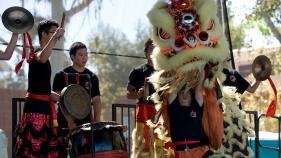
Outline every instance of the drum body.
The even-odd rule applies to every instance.
[[[106,156],[110,156],[110,158],[127,158],[128,156],[126,146],[126,142],[123,134],[124,126],[118,124],[114,122],[98,122],[96,123],[90,123],[84,124],[80,126],[73,130],[71,134],[71,141],[72,145],[71,150],[72,156],[76,158],[89,158],[93,157],[97,158]]]

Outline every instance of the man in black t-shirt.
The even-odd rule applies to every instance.
[[[154,48],[153,42],[151,39],[147,39],[149,40],[145,43],[145,48],[144,50],[147,61],[147,63],[138,66],[133,69],[130,73],[127,88],[127,98],[130,99],[138,99],[138,101],[136,107],[136,128],[132,137],[134,145],[132,146],[137,148],[133,148],[133,156],[138,157],[134,154],[139,153],[135,150],[139,150],[137,141],[145,139],[145,145],[144,147],[146,151],[148,151],[152,143],[150,139],[151,135],[150,133],[149,135],[149,128],[146,124],[146,121],[150,119],[155,115],[156,111],[154,105],[154,103],[149,99],[148,99],[151,94],[155,92],[155,91],[152,84],[147,82],[147,78],[155,71],[153,67],[153,64],[150,56]]]
[[[99,82],[98,78],[95,74],[85,67],[86,64],[88,59],[87,48],[83,43],[79,42],[74,42],[76,43],[73,43],[70,49],[70,57],[73,63],[71,66],[65,68],[61,71],[57,73],[56,74],[54,80],[53,87],[53,91],[59,92],[65,87],[71,84],[78,84],[85,88],[91,97],[93,106],[93,113],[92,113],[84,119],[82,120],[65,120],[65,116],[62,115],[62,112],[60,108],[58,110],[58,121],[60,126],[62,127],[73,126],[69,128],[74,128],[75,126],[80,125],[85,123],[94,122],[100,121],[101,109],[101,102],[100,97]],[[66,123],[70,124],[72,125],[66,125],[68,124]]]
[[[152,84],[151,83],[147,83],[147,79],[154,71],[154,69],[152,65],[148,63],[146,63],[141,65],[140,65],[133,69],[130,74],[129,77],[127,88],[128,93],[127,94],[127,98],[130,99],[138,99],[138,103],[145,103],[147,98],[144,98],[144,87],[145,81],[149,89],[148,91],[149,93],[148,95],[150,95],[155,92],[155,91]],[[152,103],[151,100],[150,102]],[[147,97],[149,96],[145,96]]]
[[[150,38],[146,43],[145,45],[145,49],[144,50],[147,61],[147,63],[140,65],[136,67],[130,72],[127,88],[127,98],[130,99],[138,99],[138,103],[144,103],[146,98],[142,98],[144,97],[144,89],[145,80],[155,71],[153,65],[151,58],[152,57],[150,57],[154,48],[153,42]],[[148,83],[147,82],[149,89],[149,94],[147,95],[150,95],[155,92],[154,88],[153,88],[152,84]]]
[[[65,109],[58,108],[57,119],[58,117],[58,123],[60,128],[59,133],[60,137],[65,138],[60,148],[60,153],[61,157],[67,157],[67,151],[68,141],[66,136],[69,132],[61,129],[66,128],[72,129],[76,127],[85,123],[96,122],[100,121],[101,109],[101,102],[100,97],[99,82],[98,78],[95,74],[85,67],[88,59],[87,48],[82,42],[76,42],[71,45],[69,54],[72,61],[72,65],[63,69],[57,73],[54,78],[53,87],[53,91],[60,93],[63,88],[71,84],[76,84],[80,85],[86,89],[90,96],[92,100],[93,109],[87,117],[81,120],[74,120],[66,113]]]

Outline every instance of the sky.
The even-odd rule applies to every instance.
[[[69,47],[73,42],[78,40],[84,43],[88,44],[89,38],[95,34],[92,32],[98,32],[98,24],[102,22],[102,23],[107,24],[119,31],[123,32],[130,40],[135,41],[135,29],[138,22],[140,22],[149,27],[150,25],[146,16],[147,12],[150,10],[153,5],[157,0],[103,0],[103,2],[100,13],[96,15],[94,7],[95,3],[91,3],[89,8],[77,14],[71,18],[70,23],[65,29],[65,48],[69,48]],[[235,10],[235,16],[240,18],[235,19],[237,24],[238,24],[244,19],[245,15],[253,6],[255,0],[228,0],[228,3],[231,3]],[[49,5],[43,0],[39,3],[34,0],[24,0],[24,7],[34,14],[34,10],[40,11],[39,14],[46,18],[51,18],[51,6]],[[253,42],[253,47],[259,47],[265,44],[263,36],[258,31],[254,30],[246,33],[250,36],[255,36],[255,39],[251,42]],[[6,0],[1,2],[0,9],[0,15],[8,8],[14,6],[20,6],[22,5],[20,0]],[[0,22],[0,36],[8,41],[11,37],[11,33],[3,26],[2,22]],[[63,0],[67,7],[64,9],[68,10],[71,6],[72,1],[68,0]],[[4,50],[6,46],[0,46],[0,50]],[[18,45],[22,43],[21,41],[18,41]],[[34,45],[38,45],[37,41]],[[10,63],[13,61],[9,61]]]

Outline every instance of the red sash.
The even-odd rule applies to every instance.
[[[179,145],[187,145],[196,144],[200,143],[200,140],[195,140],[191,141],[179,141],[172,143],[174,142],[168,142],[164,144],[164,147],[167,149],[171,149],[175,151],[175,158],[179,158],[179,155],[176,149],[176,146]]]
[[[42,95],[30,93],[29,92],[26,94],[26,98],[37,99],[35,100],[49,101],[50,103],[52,115],[53,123],[53,127],[58,127],[57,117],[56,112],[55,105],[53,99],[48,95]]]
[[[136,121],[139,122],[146,123],[146,121],[153,118],[153,117],[156,113],[155,107],[154,104],[150,104],[140,103],[142,104],[137,104],[136,109]]]
[[[145,149],[149,149],[150,144],[149,129],[148,124],[147,126],[146,121],[153,118],[156,113],[156,110],[154,104],[147,104],[143,103],[141,104],[137,104],[136,109],[136,121],[144,124],[144,129],[145,145]]]

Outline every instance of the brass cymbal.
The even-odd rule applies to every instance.
[[[91,110],[91,100],[90,96],[86,90],[81,86],[77,84],[71,84],[64,88],[61,92],[61,96],[60,100],[61,102],[61,106],[65,108],[69,115],[75,120],[81,120],[88,116]]]
[[[257,56],[254,60],[252,66],[252,72],[255,78],[260,81],[264,81],[264,80],[268,79],[272,72],[272,67],[270,59],[264,55],[259,55],[261,56]]]
[[[33,27],[34,23],[34,19],[31,13],[26,9],[22,7],[11,7],[7,9],[6,9],[3,14],[2,17],[2,21],[4,26],[10,31],[16,33],[24,33],[28,31]]]

